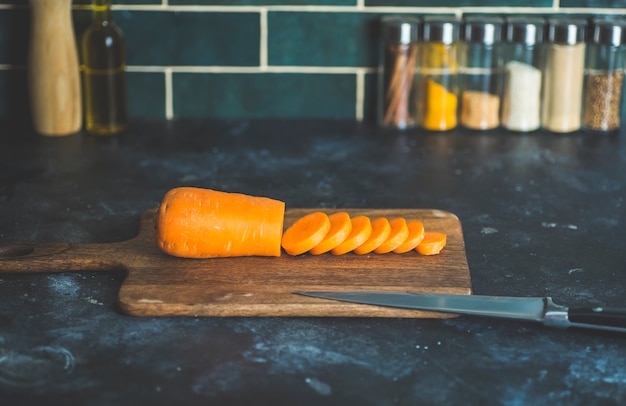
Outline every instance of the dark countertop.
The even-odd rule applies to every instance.
[[[522,135],[504,132],[427,134],[417,131],[398,134],[384,132],[365,124],[330,121],[178,121],[170,122],[136,122],[128,135],[104,139],[81,135],[50,139],[0,124],[0,241],[114,242],[131,238],[136,232],[140,213],[157,205],[166,191],[183,184],[278,198],[292,207],[438,208],[456,213],[462,222],[474,293],[491,295],[550,296],[559,304],[623,306],[626,295],[624,276],[626,229],[626,148],[623,136],[561,135],[542,133]],[[69,274],[0,274],[0,396],[3,404],[322,404],[326,405],[505,404],[619,404],[626,396],[625,335],[576,330],[557,330],[529,323],[466,317],[451,319],[249,318],[137,318],[124,315],[116,308],[116,296],[125,275],[85,270]]]

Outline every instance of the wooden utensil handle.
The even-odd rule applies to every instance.
[[[105,245],[99,244],[78,244],[50,242],[41,243],[33,242],[1,242],[0,247],[0,273],[22,273],[45,272],[88,271],[106,271],[125,270],[126,267],[111,255],[110,244],[105,244],[110,250],[102,249]],[[103,252],[109,254],[104,256]]]
[[[52,136],[68,135],[80,131],[82,124],[82,107],[78,56],[71,13],[71,0],[30,0],[32,15],[31,34],[29,46],[29,56],[28,73],[33,123],[35,130],[41,134]]]

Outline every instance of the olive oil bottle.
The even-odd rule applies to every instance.
[[[111,8],[111,0],[92,0],[92,21],[81,37],[81,48],[84,97],[85,127],[88,132],[97,135],[114,135],[122,132],[127,128],[128,122],[125,53],[125,46],[122,30],[112,21]]]

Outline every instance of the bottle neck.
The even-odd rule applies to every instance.
[[[112,0],[92,0],[92,11],[93,19],[99,21],[111,21],[111,6]]]

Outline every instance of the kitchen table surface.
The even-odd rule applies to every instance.
[[[497,130],[482,133],[459,130],[443,133],[382,131],[367,123],[318,120],[182,120],[168,122],[136,121],[125,135],[103,139],[81,134],[58,138],[43,137],[5,123],[0,125],[0,241],[58,241],[74,243],[107,243],[131,239],[137,232],[140,213],[156,207],[167,190],[184,185],[266,196],[285,201],[287,207],[348,208],[433,208],[455,213],[461,222],[474,295],[551,296],[557,304],[626,307],[626,203],[626,134],[606,136],[579,133],[560,135],[546,133],[518,134]],[[5,405],[28,404],[132,405],[143,404],[286,404],[297,405],[534,404],[620,404],[626,397],[626,334],[548,328],[539,324],[464,316],[446,319],[313,317],[136,317],[123,314],[116,303],[125,272],[104,272],[85,269],[68,273],[0,273],[0,398]]]

